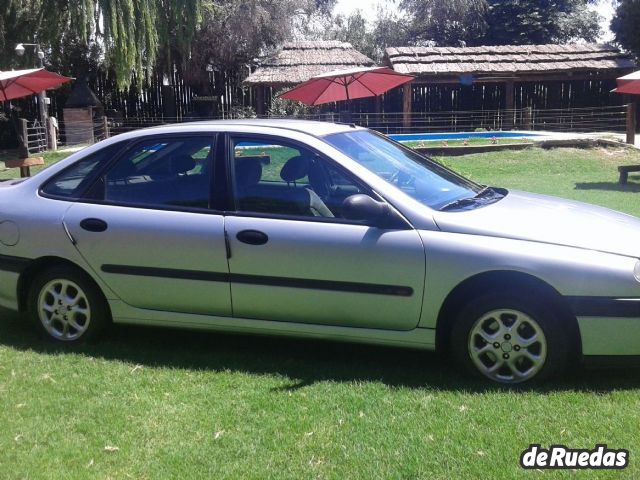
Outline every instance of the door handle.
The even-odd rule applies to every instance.
[[[80,223],[80,227],[87,231],[100,233],[98,232],[103,232],[108,229],[108,224],[103,220],[95,218],[85,218]]]
[[[236,237],[240,242],[252,245],[265,245],[268,241],[268,236],[264,233],[260,231],[254,230],[244,230],[237,233]]]

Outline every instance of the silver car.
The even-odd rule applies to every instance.
[[[110,322],[340,340],[449,351],[462,365],[496,382],[517,383],[555,375],[584,356],[640,355],[640,220],[611,210],[565,200],[478,185],[377,133],[355,126],[287,120],[247,120],[183,124],[142,130],[120,135],[82,150],[29,179],[0,183],[0,306],[23,312],[49,338],[72,344],[97,337]]]

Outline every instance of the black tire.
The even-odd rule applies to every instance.
[[[46,338],[56,342],[72,345],[97,339],[111,322],[110,311],[107,303],[101,291],[87,274],[76,268],[65,265],[57,265],[40,272],[34,279],[27,298],[27,316],[38,332]],[[56,290],[58,286],[65,289],[65,296],[57,301],[51,292]],[[56,309],[48,313],[39,307],[41,300],[50,308]],[[75,302],[69,300],[73,296]]]
[[[575,355],[575,332],[569,319],[561,318],[552,306],[553,302],[544,302],[544,297],[529,291],[529,297],[518,291],[505,291],[500,293],[490,293],[479,296],[469,301],[460,311],[454,321],[450,337],[451,351],[456,361],[464,368],[475,375],[504,384],[523,384],[544,380],[563,373]],[[512,329],[517,318],[520,322],[517,333],[506,329],[513,320]],[[530,340],[540,340],[529,346],[525,346]],[[493,331],[493,324],[500,328]],[[490,373],[491,368],[498,370]],[[491,332],[495,337],[489,336]]]

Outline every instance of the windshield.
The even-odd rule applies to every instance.
[[[434,161],[422,156],[410,149],[379,134],[366,130],[334,134],[323,137],[327,142],[372,172],[430,208],[439,209],[459,199],[474,197],[481,191],[481,186],[477,185]]]

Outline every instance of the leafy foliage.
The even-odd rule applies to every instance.
[[[104,39],[108,62],[119,81],[119,85],[123,87],[128,85],[132,71],[139,75],[143,74],[145,67],[151,67],[154,63],[156,56],[156,46],[158,42],[158,36],[155,28],[156,18],[156,11],[150,0],[102,0],[99,9],[104,19]]]
[[[372,32],[373,42],[375,46],[374,60],[380,60],[382,57],[386,48],[405,45],[409,43],[409,25],[405,18],[395,9],[379,7],[377,13],[376,19],[373,25]]]
[[[486,0],[450,0],[446,1],[436,0],[402,0],[401,5],[408,13],[410,19],[408,33],[410,40],[414,42],[433,42],[438,45],[449,45],[454,46],[479,44],[487,28],[485,17],[487,10]]]
[[[170,72],[175,64],[184,66],[189,58],[189,53],[197,30],[203,18],[203,10],[208,8],[209,2],[189,0],[155,0],[159,3],[158,18],[156,22],[158,29],[158,65],[163,72]]]
[[[401,6],[406,9],[409,17],[408,41],[414,43],[428,42],[444,46],[473,45],[539,44],[550,43],[564,43],[578,40],[595,41],[600,33],[600,17],[588,7],[595,2],[591,0],[455,0],[444,2],[437,0],[401,0]]]
[[[187,52],[201,17],[202,0],[96,0],[95,15],[103,18],[104,32],[99,32],[99,21],[93,24],[97,34],[102,34],[106,52],[107,65],[112,69],[121,88],[129,86],[132,72],[141,79],[155,67],[159,51],[163,51],[164,71],[170,71],[173,67],[171,52]]]
[[[333,18],[330,26],[322,37],[327,40],[337,40],[350,43],[355,49],[372,58],[376,55],[376,48],[372,33],[367,25],[367,20],[359,8],[348,16],[342,15],[338,15]]]
[[[202,21],[195,34],[189,60],[189,68],[184,74],[191,84],[204,84],[208,82],[207,68],[217,71],[235,70],[240,74],[247,74],[250,63],[266,51],[273,49],[292,36],[295,16],[307,14],[298,0],[283,0],[275,2],[271,0],[230,0],[220,4],[209,3],[204,9]],[[312,10],[315,8],[315,1],[305,5]]]
[[[628,50],[638,57],[640,57],[640,0],[619,0],[616,11],[611,23],[611,29],[615,35],[616,41],[624,48]]]
[[[166,52],[172,49],[187,50],[200,17],[201,0],[0,0],[0,58],[3,68],[24,65],[29,59],[17,59],[13,49],[18,42],[38,42],[57,62],[71,57],[70,53],[78,54],[83,48],[86,54],[84,68],[91,54],[101,49],[107,66],[114,74],[121,89],[129,85],[133,74],[141,78],[155,66],[159,50]]]
[[[311,114],[318,113],[319,109],[317,106],[309,106],[300,102],[279,98],[280,95],[288,90],[288,87],[274,92],[269,109],[269,116],[282,117],[297,117]]]
[[[242,77],[248,73],[249,65],[290,39],[335,39],[348,42],[367,55],[379,62],[386,47],[411,44],[462,45],[547,43],[572,41],[578,39],[593,41],[599,34],[598,17],[588,7],[594,0],[396,0],[390,0],[379,9],[372,24],[367,23],[364,13],[358,10],[350,15],[332,16],[335,0],[0,0],[0,69],[32,67],[37,61],[30,50],[22,57],[15,56],[14,47],[18,42],[39,43],[46,53],[45,61],[62,73],[75,76],[102,68],[111,72],[119,88],[126,89],[134,78],[140,87],[151,70],[170,76],[176,70],[183,72],[188,83],[211,87],[208,69]],[[618,43],[640,55],[640,40],[636,30],[640,20],[640,0],[620,0],[617,15],[612,24]]]
[[[485,38],[485,43],[493,45],[563,43],[580,39],[594,42],[600,34],[600,17],[588,8],[592,0],[487,0],[488,8],[486,17],[488,26]]]

